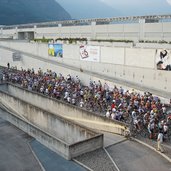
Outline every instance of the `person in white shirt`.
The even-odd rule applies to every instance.
[[[133,122],[136,118],[137,120],[137,114],[135,110],[133,111],[132,111],[131,115],[132,117]]]
[[[168,129],[168,125],[165,123],[164,122],[163,130],[164,138],[168,137],[167,136]]]
[[[108,118],[110,118],[110,111],[108,109],[105,116]]]
[[[68,100],[67,99],[69,95],[69,92],[67,90],[64,94],[64,100]]]
[[[116,113],[112,112],[111,117],[111,119],[115,120],[115,114]]]
[[[157,150],[162,152],[163,154],[164,151],[162,145],[163,139],[163,135],[162,131],[159,131],[159,133],[157,139]]]
[[[75,97],[74,99],[73,97],[71,101],[74,106],[76,103]]]
[[[45,94],[48,95],[49,93],[49,91],[47,87],[45,90]]]
[[[71,103],[71,97],[69,95],[67,98],[67,102],[70,103]]]
[[[82,108],[84,106],[84,102],[82,98],[80,102],[80,107]]]

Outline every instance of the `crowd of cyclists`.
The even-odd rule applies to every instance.
[[[147,137],[156,139],[158,132],[162,130],[164,135],[165,139],[169,137],[170,125],[170,120],[167,114],[167,106],[161,103],[161,100],[157,96],[153,96],[150,92],[145,92],[142,94],[134,90],[126,90],[122,87],[115,86],[111,88],[107,83],[102,84],[100,80],[96,81],[90,79],[89,85],[84,85],[79,78],[79,76],[72,76],[69,74],[65,77],[60,73],[53,72],[50,70],[43,72],[40,67],[37,73],[32,69],[25,70],[21,68],[21,70],[13,70],[9,68],[4,68],[2,81],[6,81],[11,82],[29,90],[38,92],[50,97],[65,101],[70,104],[78,106],[85,109],[99,114],[111,119],[116,120],[130,124],[131,128],[137,132],[146,132]]]

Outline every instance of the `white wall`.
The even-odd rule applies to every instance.
[[[35,28],[22,28],[4,29],[3,28],[1,37],[7,36],[11,36],[16,37],[18,32],[23,32],[34,31],[35,35],[35,38],[42,38],[43,36],[47,38],[53,38],[55,39],[61,37],[61,38],[76,37],[74,38],[81,37],[85,37],[89,39],[127,39],[135,41],[142,40],[162,40],[171,41],[171,22],[161,22],[159,23],[139,23],[123,24],[119,24],[97,25],[93,25],[71,26],[53,27]]]
[[[123,65],[124,63],[125,49],[123,48],[105,47],[101,47],[101,61],[102,63],[117,64]]]
[[[126,48],[126,52],[125,65],[136,67],[149,68],[154,69],[155,67],[155,51],[157,50],[153,49],[144,49],[136,48],[138,49],[134,48]]]
[[[65,59],[69,59],[80,60],[79,53],[79,46],[73,45],[63,45],[63,55]]]
[[[12,51],[9,51],[4,49],[0,49],[0,65],[3,66],[7,66],[7,64],[8,62],[12,64],[13,62],[12,55]]]

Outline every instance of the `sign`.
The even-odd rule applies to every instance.
[[[158,70],[164,70],[171,71],[171,51],[167,50],[156,50],[156,66]]]
[[[86,61],[99,62],[100,60],[100,47],[98,46],[91,46],[81,45],[80,48],[80,60]]]
[[[17,52],[14,52],[12,55],[13,61],[21,61],[22,55],[21,57],[21,53]]]
[[[62,44],[55,44],[51,43],[49,44],[48,45],[48,55],[50,56],[59,57],[63,57],[63,51]]]

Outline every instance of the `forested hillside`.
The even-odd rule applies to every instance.
[[[54,0],[0,0],[0,25],[5,25],[20,24],[27,23],[42,22],[49,21],[62,20],[66,20],[71,19],[71,17],[67,11],[66,13],[66,10]]]

